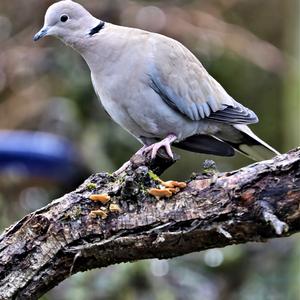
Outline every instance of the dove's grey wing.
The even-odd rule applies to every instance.
[[[196,57],[190,51],[177,41],[161,36],[157,35],[154,44],[153,64],[149,72],[152,87],[166,103],[189,118],[196,121],[206,118],[219,122],[230,124],[247,124],[259,122],[254,112],[235,101],[213,77],[211,77]]]

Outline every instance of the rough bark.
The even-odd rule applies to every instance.
[[[0,299],[36,299],[67,277],[77,272],[124,262],[148,258],[169,258],[210,248],[254,241],[263,241],[280,236],[288,236],[300,230],[300,148],[269,161],[257,163],[236,171],[225,173],[216,173],[210,170],[205,174],[198,174],[190,179],[186,188],[171,198],[158,200],[148,194],[147,189],[158,185],[149,174],[149,162],[140,157],[134,157],[125,172],[118,176],[109,175],[105,173],[93,175],[76,190],[54,201],[47,206],[28,215],[5,231],[0,238]],[[112,198],[112,202],[117,203],[123,211],[119,213],[110,213],[107,219],[93,218],[89,215],[90,211],[111,204],[101,205],[88,199],[92,193],[108,193]],[[172,163],[161,160],[151,164],[151,168],[160,173]]]

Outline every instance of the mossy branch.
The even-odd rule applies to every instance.
[[[5,231],[0,238],[0,299],[36,299],[66,278],[77,272],[124,262],[148,258],[169,258],[210,248],[255,241],[265,241],[270,238],[288,236],[300,230],[300,149],[296,149],[271,160],[257,163],[233,172],[199,174],[189,181],[187,187],[169,199],[156,199],[148,193],[148,189],[158,184],[150,169],[157,173],[163,172],[172,162],[161,160],[150,163],[142,157],[133,157],[125,172],[117,176],[110,175],[105,173],[93,175],[76,190],[54,201],[47,206],[28,215]],[[100,194],[104,193],[110,195],[110,201],[101,205],[88,199],[92,193]],[[109,216],[105,219],[91,217],[90,212],[101,207]],[[109,211],[111,203],[122,209]]]

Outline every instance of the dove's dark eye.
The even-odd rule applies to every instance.
[[[63,22],[66,22],[68,20],[68,16],[66,15],[62,15],[60,19],[62,23]]]

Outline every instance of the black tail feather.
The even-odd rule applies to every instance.
[[[233,156],[235,152],[233,148],[228,144],[212,136],[206,135],[193,135],[182,141],[178,143],[174,143],[173,146],[181,149],[193,152],[209,154],[223,156]]]

